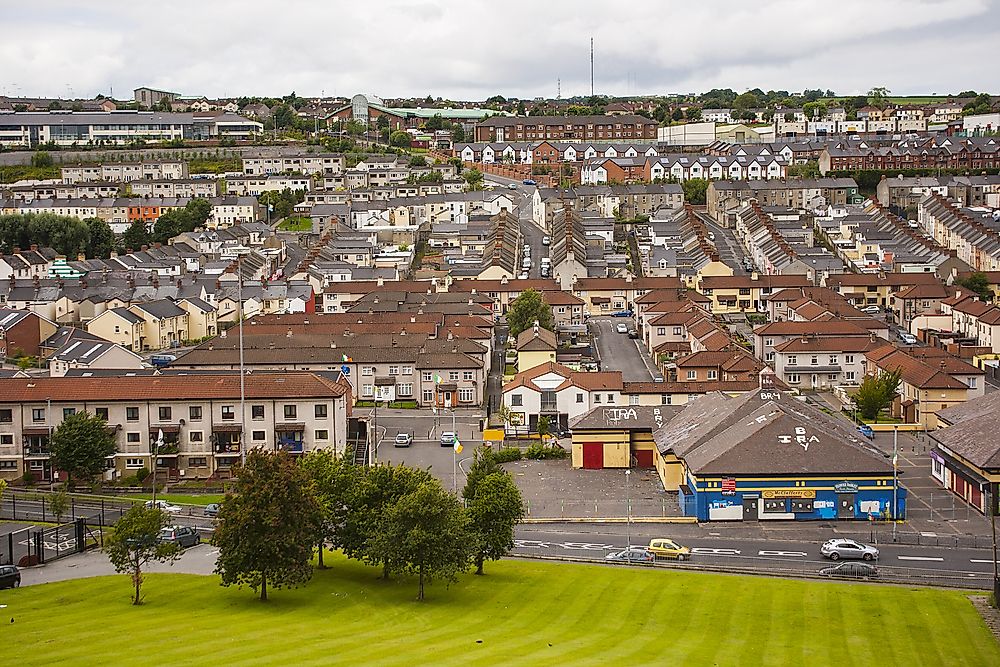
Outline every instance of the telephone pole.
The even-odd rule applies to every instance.
[[[590,41],[590,58],[591,80],[591,96],[593,97],[595,93],[594,84],[594,48],[593,39],[591,36]]]

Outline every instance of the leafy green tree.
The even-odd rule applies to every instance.
[[[40,150],[32,154],[31,161],[31,166],[38,168],[52,167],[54,164],[54,160],[49,152]]]
[[[56,469],[67,472],[69,476],[68,482],[71,489],[77,480],[89,481],[104,470],[106,466],[106,458],[116,453],[115,438],[104,419],[85,412],[79,412],[65,417],[52,434],[49,445],[52,464]]]
[[[395,147],[404,148],[410,147],[411,143],[411,138],[410,134],[404,131],[395,131],[390,134],[390,144]]]
[[[424,126],[426,130],[433,131],[440,130],[444,129],[445,123],[443,119],[440,114],[436,114],[427,120]]]
[[[148,223],[138,219],[133,221],[122,236],[122,247],[127,250],[129,249],[137,251],[144,245],[151,245],[151,236],[148,227]]]
[[[470,520],[470,530],[473,535],[474,553],[473,557],[476,567],[476,574],[483,574],[484,560],[497,560],[508,554],[514,545],[514,529],[524,516],[523,501],[520,491],[510,473],[502,470],[488,475],[477,483],[474,496],[467,504]]]
[[[98,218],[88,218],[83,221],[87,224],[89,232],[89,245],[86,253],[89,258],[108,258],[115,245],[115,235],[108,223]]]
[[[503,469],[497,461],[494,452],[487,444],[476,449],[474,453],[474,459],[466,476],[466,483],[462,492],[462,496],[467,502],[471,501],[474,497],[480,481],[491,474],[503,472]]]
[[[246,462],[237,468],[237,482],[232,493],[228,493],[220,507],[217,526],[212,541],[219,551],[215,572],[220,575],[222,586],[247,585],[260,592],[260,601],[266,601],[269,583],[273,588],[292,587],[306,583],[312,576],[311,560],[313,547],[323,532],[324,511],[308,472],[295,458],[285,451],[269,452],[253,448],[246,456]]]
[[[176,560],[180,550],[178,544],[167,542],[161,542],[157,539],[159,531],[167,524],[168,516],[158,508],[146,506],[142,503],[136,503],[120,518],[105,541],[103,549],[108,556],[116,572],[130,574],[134,587],[132,605],[141,605],[141,587],[143,580],[143,569],[147,563],[153,561],[162,562]]]
[[[388,578],[391,571],[390,562],[390,553],[386,551],[384,537],[387,529],[388,515],[392,507],[405,495],[412,492],[423,483],[431,479],[430,472],[401,465],[396,466],[378,465],[365,468],[353,468],[356,472],[347,485],[342,519],[338,524],[335,532],[336,544],[350,558],[361,560],[373,566],[382,566],[384,578]]]
[[[455,496],[446,491],[438,480],[430,479],[420,484],[417,489],[400,498],[388,511],[385,531],[377,538],[381,548],[386,552],[391,571],[415,574],[418,578],[418,600],[425,600],[425,583],[438,579],[450,582],[456,581],[458,574],[467,568],[470,560],[469,517]]]
[[[551,432],[551,423],[550,418],[546,416],[543,416],[538,419],[536,428],[539,435],[540,442],[544,444],[548,436]]]
[[[427,162],[426,158],[422,155],[414,155],[410,157],[409,164],[410,167],[427,167]]]
[[[681,121],[684,117],[684,113],[680,106],[675,107],[670,116],[673,121],[677,122]]]
[[[48,496],[48,501],[49,511],[55,516],[57,525],[61,523],[61,517],[70,509],[70,501],[68,495],[64,489],[61,489]]]
[[[454,143],[461,143],[465,142],[467,138],[465,128],[460,124],[455,124],[452,128],[452,139]]]
[[[538,321],[540,327],[550,330],[554,329],[554,323],[551,308],[545,301],[541,293],[533,289],[527,289],[522,292],[510,305],[507,315],[507,321],[510,335],[515,337],[525,330],[533,326],[535,321]]]
[[[761,103],[755,93],[749,91],[740,95],[736,96],[733,102],[733,108],[739,110],[744,110],[756,108]]]
[[[995,296],[991,288],[989,279],[986,274],[980,272],[976,272],[967,276],[956,279],[955,284],[977,294],[982,301],[992,301]]]
[[[477,169],[473,168],[467,170],[462,174],[467,184],[468,189],[474,191],[482,189],[484,177],[482,173]]]
[[[184,231],[191,231],[196,228],[203,226],[210,216],[212,209],[211,203],[205,198],[196,197],[192,199],[185,205],[184,209],[188,217],[187,221],[191,228]]]
[[[889,89],[885,87],[874,87],[868,91],[867,98],[868,105],[882,109],[884,109],[887,103],[887,97],[890,93]]]
[[[317,497],[323,510],[323,518],[319,535],[318,566],[324,568],[324,551],[326,541],[335,542],[337,527],[343,524],[346,514],[345,500],[356,477],[354,473],[361,470],[330,450],[322,449],[311,452],[302,459],[302,465],[313,482]]]
[[[892,371],[880,371],[875,374],[865,376],[853,397],[856,406],[864,419],[869,420],[875,420],[881,411],[891,405],[896,395],[901,379],[901,371],[897,369]]]
[[[160,215],[154,224],[151,239],[154,242],[165,244],[172,238],[186,231],[191,231],[188,229],[189,223],[189,217],[184,209],[173,209]]]
[[[685,202],[693,205],[702,205],[706,203],[706,197],[709,180],[700,178],[685,179],[681,184],[684,194],[684,198]]]

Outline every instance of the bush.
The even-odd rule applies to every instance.
[[[22,477],[24,484],[30,486],[34,484],[36,480],[34,473],[29,470],[24,473]]]
[[[144,467],[140,469],[136,472],[135,477],[136,485],[141,485],[147,477],[151,474],[149,469]]]
[[[522,453],[520,449],[515,447],[503,447],[495,454],[494,458],[498,463],[502,463],[521,460],[522,458]]]
[[[568,452],[561,447],[547,446],[536,443],[529,446],[525,458],[538,460],[559,459],[567,458]]]

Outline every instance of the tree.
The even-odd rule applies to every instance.
[[[954,284],[967,289],[978,295],[982,301],[992,301],[994,298],[994,294],[991,288],[989,279],[986,274],[980,272],[976,272],[967,276],[956,279]]]
[[[466,476],[466,483],[463,489],[462,494],[463,498],[468,502],[474,498],[479,483],[486,477],[495,473],[503,472],[503,469],[497,461],[492,449],[488,445],[484,445],[475,450],[473,463],[470,467]]]
[[[7,483],[5,479],[0,479],[0,500],[3,500],[2,499],[7,487]]]
[[[680,107],[676,107],[673,111],[670,116],[673,121],[677,122],[681,121],[684,117],[684,112]]]
[[[758,106],[760,102],[756,94],[752,92],[746,92],[736,97],[733,102],[733,108],[739,110],[745,110],[752,109]]]
[[[117,450],[114,436],[108,428],[107,423],[104,419],[85,412],[78,412],[64,418],[62,422],[52,434],[49,447],[52,464],[55,468],[67,472],[69,476],[68,484],[72,487],[77,479],[88,481],[105,469],[107,457],[114,455]]]
[[[170,239],[188,230],[189,219],[187,213],[182,209],[174,209],[161,214],[154,224],[151,240],[163,244],[167,244]]]
[[[402,148],[407,148],[411,146],[411,138],[410,134],[404,131],[395,131],[390,134],[390,144],[395,147]]]
[[[553,330],[554,324],[551,308],[545,301],[541,293],[533,289],[527,289],[522,292],[510,305],[507,315],[507,320],[510,336],[515,337],[528,328],[533,326],[536,320],[543,329]]]
[[[893,403],[901,378],[901,371],[897,369],[893,371],[882,371],[865,377],[853,397],[856,406],[864,419],[869,420],[875,420],[881,411]]]
[[[323,517],[319,536],[318,567],[324,568],[324,551],[326,541],[334,542],[336,538],[336,529],[343,523],[345,515],[345,499],[354,480],[354,472],[358,470],[342,457],[329,450],[321,449],[309,453],[302,461],[303,467],[313,482],[317,498],[323,510]]]
[[[696,205],[702,205],[706,203],[707,188],[709,183],[707,179],[694,178],[684,180],[681,184],[684,194],[685,203]]]
[[[184,231],[191,231],[196,228],[203,226],[211,215],[212,205],[206,198],[197,197],[192,199],[186,204],[184,209],[188,217],[187,221],[190,228]]]
[[[484,560],[498,560],[507,554],[514,546],[514,528],[522,520],[524,513],[522,496],[510,473],[501,470],[486,476],[477,483],[474,496],[467,504],[470,520],[470,530],[473,535],[474,552],[473,557],[476,567],[476,574],[483,574]]]
[[[469,190],[479,190],[482,188],[483,180],[483,174],[477,169],[474,168],[467,170],[463,173],[463,177],[466,181]]]
[[[701,120],[702,111],[701,108],[696,107],[692,107],[687,109],[685,113],[686,119],[690,122],[696,122]]]
[[[888,88],[884,87],[874,87],[868,91],[867,100],[868,105],[882,109],[886,106],[887,101],[886,99],[890,92]]]
[[[382,566],[382,578],[388,578],[391,571],[390,556],[383,540],[387,526],[389,510],[404,496],[414,491],[423,483],[432,478],[427,471],[400,465],[396,466],[380,465],[373,467],[359,468],[352,467],[353,475],[346,486],[343,514],[335,532],[335,543],[350,558],[361,560],[375,566]]]
[[[46,151],[37,151],[31,155],[31,166],[37,168],[45,168],[54,166],[54,161],[50,153]]]
[[[49,496],[49,510],[55,516],[57,525],[61,523],[61,518],[67,511],[70,507],[69,497],[64,489],[60,489]]]
[[[427,167],[427,162],[426,158],[422,155],[414,155],[410,157],[409,163],[409,167]]]
[[[460,124],[455,124],[452,129],[452,139],[454,143],[462,143],[466,141],[466,133],[464,127]]]
[[[438,579],[452,582],[457,580],[457,575],[468,567],[470,558],[469,517],[455,496],[446,491],[437,479],[429,479],[401,498],[389,509],[385,531],[379,538],[392,571],[418,575],[418,600],[425,600],[425,583]]]
[[[176,559],[180,550],[178,544],[158,541],[157,537],[160,530],[167,524],[168,516],[158,508],[136,503],[120,518],[105,541],[104,548],[116,572],[131,574],[134,587],[133,605],[141,604],[140,590],[143,579],[143,567],[151,561],[163,562]]]
[[[87,224],[89,232],[89,246],[86,254],[90,258],[108,258],[115,245],[115,236],[113,231],[108,223],[98,218],[88,218],[83,221]]]
[[[323,532],[324,511],[308,473],[291,454],[284,451],[268,452],[253,448],[246,456],[245,464],[237,468],[238,479],[233,493],[227,495],[219,509],[218,522],[212,542],[219,550],[215,572],[220,574],[222,586],[247,585],[260,592],[260,601],[266,601],[268,584],[275,588],[294,587],[308,581],[313,573],[310,564],[313,547]]]
[[[122,247],[126,249],[138,250],[144,245],[150,245],[151,238],[147,222],[140,219],[133,221],[125,232],[122,237]]]
[[[538,419],[536,428],[539,435],[539,439],[542,444],[544,444],[548,436],[551,432],[551,425],[550,418],[546,416],[543,416]]]

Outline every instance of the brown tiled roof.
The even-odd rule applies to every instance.
[[[967,389],[966,385],[945,372],[916,358],[888,344],[866,353],[867,359],[884,371],[900,370],[903,381],[919,389]]]
[[[751,275],[735,275],[731,276],[706,276],[701,279],[700,285],[701,289],[761,288],[768,289],[807,286],[811,284],[806,276],[794,275],[760,275],[755,281]]]
[[[578,278],[572,287],[576,291],[601,290],[642,290],[675,289],[683,288],[683,283],[676,277],[644,277],[642,278],[635,278],[630,281],[624,278]]]
[[[548,351],[555,350],[557,346],[556,337],[554,333],[544,328],[540,327],[536,330],[532,327],[521,332],[517,337],[516,347],[518,351]]]
[[[932,438],[949,450],[981,469],[994,472],[1000,469],[1000,441],[997,437],[997,420],[995,411],[998,407],[994,398],[991,410],[988,414],[970,417],[943,429],[931,433]],[[939,418],[943,415],[950,421],[950,416],[946,413],[957,408],[949,408],[939,413]],[[983,396],[980,400],[998,395],[994,394]]]
[[[810,337],[804,338],[794,338],[774,347],[777,352],[835,352],[856,353],[865,352],[885,345],[885,339],[858,336],[836,337]]]
[[[906,287],[895,294],[896,299],[944,299],[955,291],[940,283],[929,283],[927,284],[919,284]]]
[[[864,273],[860,274],[847,273],[843,274],[835,274],[828,277],[826,283],[828,287],[835,289],[839,286],[863,287],[887,285],[892,288],[899,288],[917,284],[925,284],[940,283],[939,278],[932,273],[894,273],[878,274]]]
[[[676,364],[678,368],[711,367],[719,367],[737,360],[749,358],[753,361],[752,355],[741,349],[736,350],[704,351],[695,352],[687,356],[677,360]],[[756,366],[756,362],[752,365]]]
[[[554,391],[558,391],[573,386],[577,386],[589,391],[606,389],[613,390],[622,390],[622,375],[620,371],[606,372],[578,372],[555,362],[547,362],[526,371],[519,373],[507,384],[502,388],[503,392],[523,386],[538,391],[542,390],[532,381],[536,378],[551,372],[566,378]]]
[[[0,379],[0,403],[36,403],[51,400],[74,402],[91,402],[137,400],[191,400],[238,399],[240,395],[240,377],[236,375],[119,376],[113,379],[85,377],[44,377],[25,379]],[[251,399],[294,397],[311,397],[342,396],[347,390],[344,385],[316,374],[301,372],[249,374],[244,377],[245,397]]]
[[[870,336],[869,331],[853,321],[835,320],[830,320],[824,322],[792,321],[774,322],[757,327],[754,331],[754,335],[765,336],[773,336],[804,335],[813,334],[827,336]]]
[[[677,393],[702,394],[717,391],[732,393],[758,390],[759,384],[758,380],[748,380],[730,381],[716,380],[714,381],[697,381],[687,382],[683,381],[665,382],[625,382],[622,393],[627,394],[670,394]]]
[[[545,291],[542,295],[545,302],[550,305],[581,305],[585,302],[580,298],[567,291]]]
[[[533,289],[540,292],[559,291],[560,287],[558,281],[551,279],[512,279],[505,282],[501,280],[469,279],[460,279],[452,282],[448,289],[454,292],[468,292],[474,289],[478,292],[520,292],[529,289]]]

